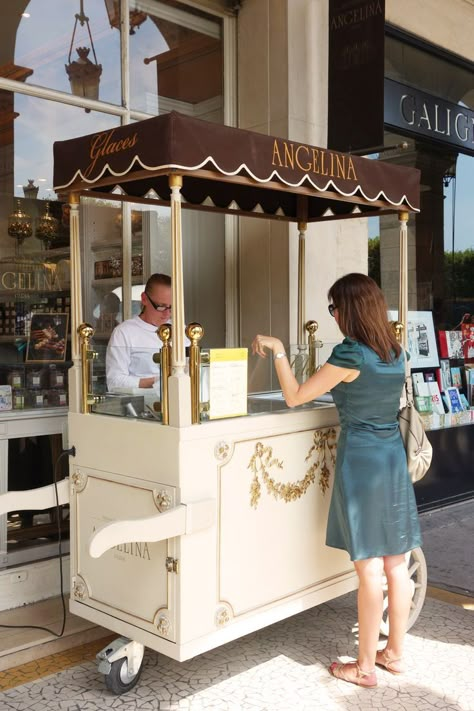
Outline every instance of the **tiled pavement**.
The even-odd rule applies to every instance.
[[[165,711],[187,709],[194,711],[213,709],[220,711],[368,711],[386,709],[390,711],[474,711],[474,600],[465,597],[465,608],[428,597],[419,618],[407,637],[406,655],[409,671],[399,677],[379,670],[379,688],[372,690],[361,689],[334,679],[326,671],[331,660],[357,655],[355,593],[351,593],[183,663],[179,663],[147,650],[141,679],[135,689],[120,697],[110,695],[92,657],[99,645],[95,642],[77,653],[83,659],[77,664],[74,657],[69,659],[70,668],[56,654],[47,661],[46,675],[34,682],[20,676],[15,687],[0,692],[0,711],[101,711],[105,709]],[[10,678],[7,672],[0,676],[0,687]],[[468,510],[456,508],[456,520]],[[449,555],[447,560],[456,570],[456,561]],[[473,544],[464,538],[463,551]],[[451,528],[450,537],[455,536],[455,529]]]

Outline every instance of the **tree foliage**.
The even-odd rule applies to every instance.
[[[474,249],[467,249],[462,251],[444,252],[445,296],[450,299],[463,298],[470,298],[474,297]],[[368,239],[368,273],[381,287],[380,252],[380,237],[376,237]]]

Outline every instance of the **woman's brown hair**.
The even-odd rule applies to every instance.
[[[343,334],[372,348],[384,362],[391,362],[394,352],[397,358],[401,354],[401,349],[387,315],[387,304],[382,291],[373,279],[361,273],[350,273],[339,279],[329,288],[328,297],[338,309],[338,324]]]

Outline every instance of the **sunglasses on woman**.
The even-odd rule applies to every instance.
[[[334,317],[335,310],[338,308],[333,304],[329,304],[328,307],[329,314],[333,317]]]
[[[161,312],[167,311],[171,311],[172,307],[171,305],[162,304],[156,303],[152,300],[148,293],[145,292],[146,295],[150,303],[156,311]]]

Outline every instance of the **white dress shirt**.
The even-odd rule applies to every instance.
[[[140,379],[154,376],[159,385],[160,365],[153,362],[153,354],[161,351],[162,343],[157,334],[157,326],[147,323],[137,315],[119,324],[112,332],[106,351],[106,367],[107,389],[112,392],[129,391],[139,387]]]

